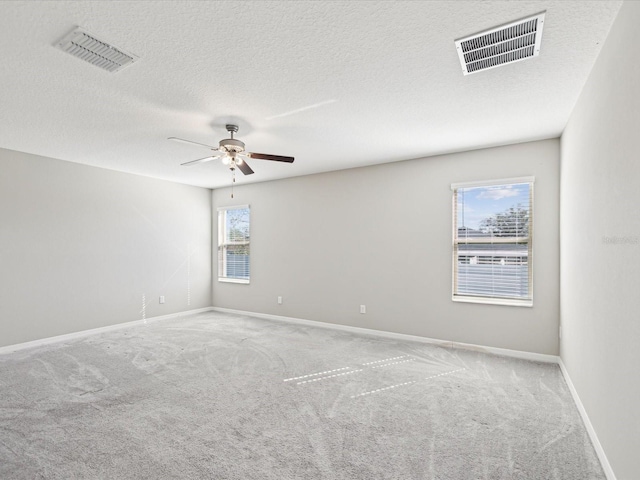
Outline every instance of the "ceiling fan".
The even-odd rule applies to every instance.
[[[294,157],[274,155],[258,153],[246,152],[244,142],[234,138],[234,133],[238,132],[238,126],[233,124],[227,124],[226,129],[230,134],[231,138],[220,140],[219,145],[216,147],[175,137],[170,137],[169,140],[196,145],[208,148],[215,154],[181,164],[184,166],[189,166],[210,161],[221,158],[223,163],[228,166],[233,171],[237,168],[245,175],[249,175],[255,173],[246,162],[246,158],[276,161],[291,163],[294,161]]]

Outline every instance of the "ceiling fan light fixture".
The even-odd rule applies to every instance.
[[[184,163],[181,165],[191,165],[215,159],[220,158],[223,164],[229,167],[233,172],[237,168],[245,175],[252,175],[254,172],[248,164],[245,158],[251,158],[290,163],[294,161],[294,157],[267,154],[246,152],[244,142],[233,138],[233,134],[238,131],[238,125],[227,124],[226,129],[230,134],[231,138],[221,140],[217,148],[209,145],[182,139],[175,137],[169,137],[169,139],[180,142],[193,144],[208,148],[213,151],[217,152],[217,155]]]

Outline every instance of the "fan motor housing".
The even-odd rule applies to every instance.
[[[226,152],[235,152],[239,153],[245,151],[245,145],[242,141],[234,139],[224,139],[219,142],[219,150]]]

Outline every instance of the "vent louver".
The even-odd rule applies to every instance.
[[[536,15],[472,35],[455,41],[457,52],[460,60],[464,76],[481,71],[534,57],[539,55],[545,12]]]
[[[113,46],[102,40],[97,39],[95,36],[77,28],[63,38],[56,46],[62,50],[78,58],[110,72],[116,72],[120,70],[136,61],[138,57]]]

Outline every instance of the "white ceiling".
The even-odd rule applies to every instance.
[[[142,1],[2,1],[0,21],[0,108],[1,114],[0,147],[209,188],[229,185],[231,173],[218,161],[183,168],[180,163],[208,155],[207,149],[168,141],[166,137],[175,136],[214,145],[228,134],[222,126],[230,120],[237,121],[248,151],[296,156],[295,164],[251,160],[255,175],[238,177],[239,184],[415,158],[450,152],[560,136],[622,2],[618,1],[224,1]],[[546,14],[540,57],[463,77],[453,40],[545,10]],[[141,59],[113,75],[56,49],[54,44],[77,25]]]

